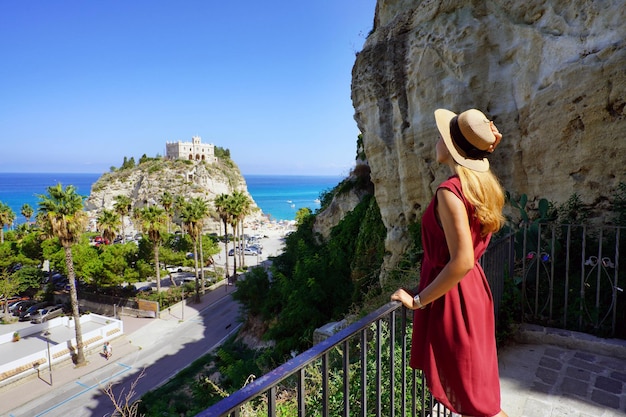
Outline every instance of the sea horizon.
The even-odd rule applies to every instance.
[[[248,191],[257,205],[272,220],[281,221],[291,221],[295,219],[295,215],[298,210],[305,207],[310,208],[314,213],[319,207],[319,200],[320,194],[333,188],[346,177],[334,175],[287,174],[283,175],[269,174],[242,174],[246,183]],[[20,211],[23,204],[29,204],[36,213],[39,199],[38,195],[47,193],[47,187],[55,185],[60,182],[63,186],[74,185],[79,195],[89,196],[93,184],[104,174],[100,173],[26,172],[0,172],[0,202],[7,204],[14,212],[16,216],[14,226],[26,222]]]

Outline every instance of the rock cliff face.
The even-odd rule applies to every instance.
[[[218,194],[230,194],[234,191],[240,191],[246,194],[253,203],[251,207],[256,208],[256,204],[248,192],[245,180],[236,167],[223,164],[210,164],[201,162],[154,160],[140,164],[133,168],[107,173],[98,179],[85,203],[85,208],[89,215],[91,223],[90,228],[95,231],[95,220],[102,209],[113,209],[116,196],[123,195],[132,199],[132,208],[139,208],[149,205],[160,205],[160,199],[164,192],[168,191],[175,198],[182,195],[186,199],[201,197],[208,202],[211,210],[213,201]],[[205,225],[205,231],[220,231],[219,221],[214,219],[208,219]],[[246,220],[260,218],[262,214],[258,210]],[[132,223],[126,218],[129,229],[134,231]]]
[[[449,174],[434,161],[434,145],[438,137],[432,112],[440,106],[458,112],[474,107],[482,110],[495,122],[505,137],[491,159],[493,171],[500,177],[506,190],[515,195],[526,194],[532,199],[544,198],[561,204],[576,192],[601,217],[610,197],[620,182],[625,182],[626,142],[626,6],[623,0],[591,1],[504,0],[455,2],[451,1],[378,0],[374,27],[355,63],[353,70],[352,99],[383,220],[388,230],[386,267],[393,267],[408,244],[406,229],[421,213],[431,198],[436,186]]]
[[[330,204],[321,212],[316,215],[315,222],[313,226],[313,233],[320,234],[323,239],[328,239],[333,228],[350,212],[362,201],[365,196],[373,194],[373,188],[370,179],[370,169],[366,162],[367,161],[357,160],[357,164],[350,174],[339,186],[339,191],[334,195]]]

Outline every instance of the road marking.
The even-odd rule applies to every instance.
[[[63,405],[80,396],[96,388],[101,386],[101,384],[105,383],[118,376],[131,370],[133,368],[123,363],[117,362],[116,364],[124,368],[124,369],[118,372],[91,386],[86,385],[76,381],[77,384],[87,388],[74,395],[64,400],[36,415],[35,417],[42,416]]]

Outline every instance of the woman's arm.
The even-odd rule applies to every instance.
[[[466,208],[462,201],[450,191],[442,188],[437,191],[437,213],[444,231],[450,255],[450,260],[436,278],[424,289],[420,293],[420,302],[424,306],[436,300],[460,282],[463,277],[475,266],[473,245]],[[400,288],[391,296],[392,300],[401,301],[407,308],[414,309],[418,308],[411,294]]]

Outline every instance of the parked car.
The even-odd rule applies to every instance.
[[[23,300],[15,303],[10,306],[9,307],[9,312],[14,316],[19,316],[21,313],[37,303],[36,301],[32,300]]]
[[[156,288],[152,287],[152,285],[146,285],[139,288],[137,288],[137,292],[151,292],[156,291]]]
[[[35,313],[40,309],[45,308],[49,306],[49,303],[43,302],[44,303],[40,303],[33,305],[19,315],[19,321],[30,321],[31,319],[31,315]]]
[[[253,245],[248,245],[247,248],[248,249],[258,252],[258,254],[262,254],[262,245],[258,244],[251,244]]]
[[[36,312],[31,314],[31,323],[42,323],[44,322],[60,316],[64,314],[63,307],[62,303],[57,305],[52,306],[37,310]]]
[[[29,299],[29,297],[21,296],[12,296],[14,297],[9,297],[6,301],[7,305],[10,306],[15,303],[19,301],[25,300]],[[0,306],[4,306],[5,301],[4,298],[1,298],[0,301]]]
[[[244,255],[252,255],[254,256],[262,254],[262,250],[258,247],[252,246],[246,246],[243,250]],[[227,252],[229,256],[234,256],[234,251],[235,250],[231,249]],[[241,250],[240,248],[237,248],[237,253],[239,254]]]

